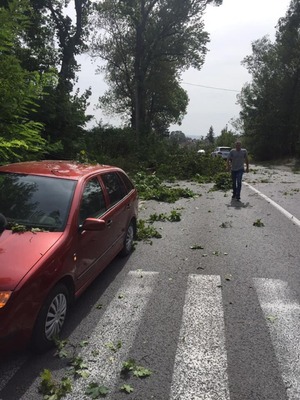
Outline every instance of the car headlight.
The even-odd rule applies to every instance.
[[[12,293],[12,291],[0,291],[0,309],[4,307],[9,299]]]

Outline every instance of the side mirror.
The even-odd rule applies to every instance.
[[[105,229],[106,225],[105,221],[100,219],[92,218],[87,218],[83,223],[82,227],[81,225],[81,230],[94,231],[102,231]]]

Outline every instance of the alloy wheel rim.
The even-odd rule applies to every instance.
[[[59,334],[66,317],[67,309],[67,300],[65,294],[59,293],[61,294],[56,295],[49,306],[46,318],[45,325],[45,334],[47,339],[50,340]]]

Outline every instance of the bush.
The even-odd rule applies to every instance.
[[[229,173],[224,172],[217,174],[215,177],[215,184],[213,189],[216,190],[222,190],[224,191],[231,190],[232,186],[232,183],[231,176]]]

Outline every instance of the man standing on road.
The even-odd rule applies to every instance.
[[[227,167],[228,171],[231,171],[232,183],[232,188],[233,192],[232,199],[237,199],[235,200],[240,201],[240,196],[242,184],[242,179],[244,171],[245,172],[244,168],[244,164],[246,164],[246,172],[249,172],[249,162],[247,150],[241,148],[241,142],[237,141],[235,144],[235,149],[231,149],[227,159]]]

